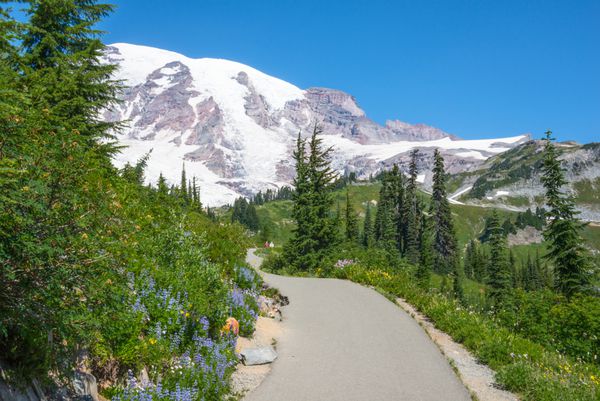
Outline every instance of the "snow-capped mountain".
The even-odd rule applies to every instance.
[[[180,54],[160,49],[121,43],[108,46],[104,61],[119,65],[115,78],[123,80],[127,87],[122,94],[122,104],[104,113],[105,119],[113,121],[128,120],[127,127],[117,135],[119,142],[127,147],[116,157],[115,164],[120,166],[128,162],[132,163],[151,151],[146,174],[148,181],[155,182],[161,172],[172,183],[178,182],[183,164],[189,177],[198,177],[203,203],[210,205],[229,203],[236,197],[290,183],[293,176],[293,164],[290,157],[298,132],[309,134],[314,123],[318,122],[324,130],[324,143],[335,148],[334,166],[341,171],[354,171],[362,177],[397,162],[403,165],[411,149],[417,147],[423,150],[423,166],[427,167],[429,156],[436,147],[442,149],[450,172],[460,172],[476,167],[491,156],[507,150],[529,139],[525,135],[491,140],[461,140],[438,129],[421,124],[413,125],[398,121],[388,121],[384,127],[369,119],[351,95],[334,89],[318,88],[300,89],[291,84],[239,63],[220,59],[191,59]],[[429,177],[426,173],[422,178],[426,183]]]

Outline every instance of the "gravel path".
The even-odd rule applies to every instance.
[[[377,292],[345,280],[286,277],[262,273],[266,282],[288,296],[290,303],[284,310],[283,332],[277,344],[278,357],[269,375],[259,387],[245,397],[245,401],[355,401],[389,401],[396,400],[419,401],[456,401],[471,400],[470,395],[439,350],[423,330],[409,315]],[[262,260],[250,250],[247,256],[247,262],[258,269]]]

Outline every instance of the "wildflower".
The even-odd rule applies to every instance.
[[[239,323],[235,318],[231,317],[229,317],[226,321],[226,323],[221,330],[222,334],[226,333],[230,333],[230,332],[237,336],[239,332]]]

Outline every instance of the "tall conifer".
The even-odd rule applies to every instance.
[[[347,187],[346,194],[345,223],[346,221],[346,239],[357,242],[359,238],[358,220],[350,195],[349,187]]]
[[[365,214],[363,229],[363,236],[362,240],[363,246],[369,248],[373,246],[374,242],[374,230],[372,218],[371,207],[371,203],[367,201],[367,206]]]
[[[438,271],[444,273],[449,273],[454,271],[457,254],[457,245],[450,206],[446,194],[446,176],[443,158],[437,148],[434,153],[433,184],[430,211],[433,220],[434,238],[434,250],[435,264]]]
[[[542,170],[542,182],[546,190],[546,202],[549,208],[546,215],[548,223],[544,232],[544,237],[549,243],[549,251],[546,257],[553,261],[555,266],[556,282],[557,289],[570,298],[574,293],[589,291],[591,280],[591,265],[589,255],[581,236],[581,231],[584,226],[577,218],[578,212],[575,208],[575,201],[572,195],[566,194],[561,190],[567,183],[564,177],[564,172],[554,145],[551,131],[546,131],[545,138],[544,158]]]
[[[506,301],[509,291],[512,286],[512,280],[510,274],[510,268],[508,264],[506,240],[497,211],[494,210],[489,220],[490,238],[489,236],[490,254],[488,269],[489,274],[488,281],[490,289],[490,296],[495,304],[500,304]]]

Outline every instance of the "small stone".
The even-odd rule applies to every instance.
[[[80,399],[88,401],[98,401],[98,394],[96,378],[91,374],[79,370],[75,372],[73,380],[73,386],[75,393]]]
[[[253,348],[247,348],[241,351],[240,354],[243,364],[247,366],[259,365],[272,363],[277,357],[277,353],[272,346],[265,346],[267,347]]]

